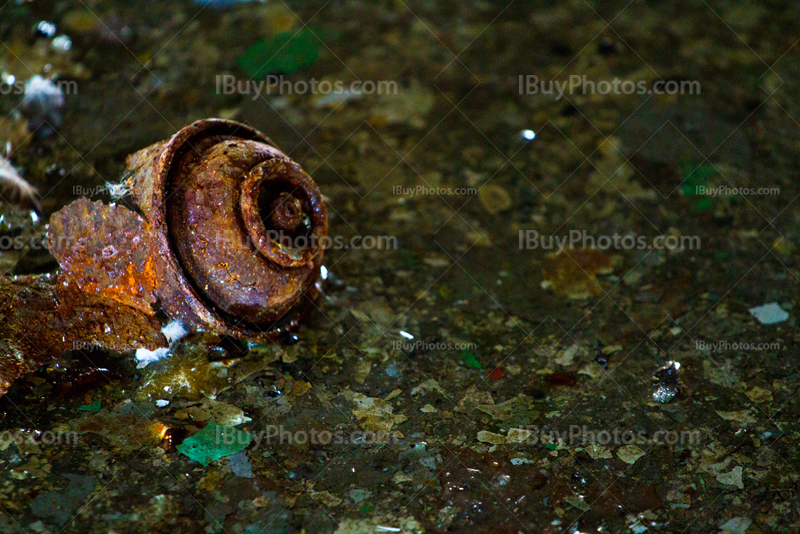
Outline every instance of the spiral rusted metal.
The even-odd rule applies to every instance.
[[[80,199],[52,216],[48,238],[49,248],[69,276],[84,290],[152,314],[157,307],[188,327],[241,338],[264,339],[297,327],[315,296],[323,254],[321,244],[327,233],[327,212],[321,193],[311,177],[263,134],[241,123],[209,118],[191,124],[166,141],[155,144],[129,156],[123,179],[136,211],[117,205]]]

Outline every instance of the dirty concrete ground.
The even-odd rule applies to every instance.
[[[3,236],[24,236],[25,247],[4,247],[0,262],[8,275],[52,272],[58,265],[36,242],[49,214],[82,195],[110,201],[103,184],[117,181],[126,155],[172,134],[193,120],[215,116],[243,121],[265,132],[312,175],[328,199],[331,234],[342,239],[325,254],[329,276],[314,315],[297,336],[271,345],[190,336],[173,344],[170,357],[138,370],[132,354],[80,344],[37,372],[22,377],[0,401],[0,532],[198,532],[219,533],[526,532],[793,533],[800,530],[797,325],[800,121],[800,16],[792,2],[523,2],[460,1],[152,2],[13,0],[0,7],[0,72],[6,85],[38,74],[75,82],[78,91],[66,94],[59,127],[52,131],[19,112],[20,94],[0,95],[0,141],[12,143],[11,162],[40,192],[44,218],[4,203]],[[396,93],[223,94],[218,75],[258,82],[278,72],[288,81],[396,82]],[[642,92],[608,90],[614,80],[644,83]],[[653,94],[658,80],[670,82],[679,94]],[[213,448],[214,462],[195,454],[197,446]],[[576,83],[560,95],[549,82]],[[642,238],[603,245],[614,235]],[[573,238],[560,253],[556,239]]]

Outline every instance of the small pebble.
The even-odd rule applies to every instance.
[[[750,314],[754,316],[761,324],[765,324],[767,325],[779,323],[785,321],[789,318],[789,314],[777,303],[770,303],[749,309]]]

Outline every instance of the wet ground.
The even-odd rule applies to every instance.
[[[19,111],[20,94],[0,95],[0,141],[12,143],[9,160],[41,192],[44,217],[32,217],[18,205],[3,204],[3,236],[43,236],[48,215],[81,195],[110,201],[103,184],[118,180],[126,156],[203,117],[225,117],[245,122],[266,133],[313,176],[328,200],[330,233],[344,244],[327,250],[325,293],[298,337],[262,344],[188,336],[172,346],[172,356],[138,370],[132,355],[83,346],[19,380],[0,401],[0,532],[206,532],[210,533],[523,532],[797,532],[800,527],[797,372],[798,210],[800,17],[793,2],[428,2],[405,0],[377,2],[141,2],[12,0],[0,6],[0,75],[23,81],[37,74],[75,82],[78,91],[65,95],[61,126],[51,131]],[[0,264],[8,274],[47,273],[58,265],[41,247],[2,250]],[[224,95],[225,76],[256,83],[281,73],[294,91]],[[360,93],[308,94],[296,81],[369,82]],[[397,84],[386,94],[371,94],[381,81]],[[678,92],[654,94],[659,79]],[[553,94],[550,81],[574,85]],[[194,453],[210,446],[216,461]]]

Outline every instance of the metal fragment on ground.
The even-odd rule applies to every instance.
[[[82,290],[135,308],[147,314],[153,314],[151,304],[155,299],[157,279],[148,223],[134,212],[124,207],[81,198],[62,209],[51,217],[48,239],[48,247],[59,263]]]
[[[36,370],[45,362],[61,356],[65,350],[75,348],[74,340],[90,345],[111,347],[115,350],[121,351],[162,346],[166,342],[160,330],[161,324],[152,317],[120,303],[83,291],[65,276],[22,276],[0,280],[0,332],[0,394],[4,394],[16,378],[25,373]]]

